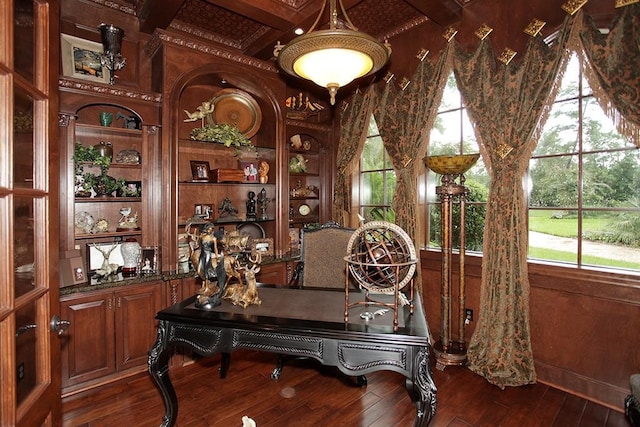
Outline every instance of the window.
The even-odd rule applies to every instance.
[[[559,92],[529,166],[528,192],[529,202],[529,258],[534,259],[568,263],[578,265],[640,270],[640,151],[617,132],[598,104],[583,74],[584,65],[575,54],[568,64]]]
[[[395,213],[391,207],[391,203],[395,193],[396,183],[396,177],[391,161],[385,149],[375,120],[372,115],[369,126],[368,133],[361,157],[359,180],[359,198],[360,214],[367,220],[381,220],[395,222]]]
[[[428,156],[442,155],[471,154],[479,152],[475,136],[452,72],[448,78],[439,110],[430,137]],[[481,159],[465,175],[465,184],[469,189],[470,193],[467,199],[465,213],[466,217],[465,226],[465,246],[467,250],[476,251],[481,251],[489,178]],[[428,216],[426,236],[427,247],[439,248],[441,243],[441,230],[440,201],[436,193],[436,188],[440,183],[440,176],[428,170],[420,194],[427,194],[423,202],[426,206],[426,211]],[[459,211],[456,204],[453,208],[453,223],[454,227],[452,237],[454,249],[459,246]]]

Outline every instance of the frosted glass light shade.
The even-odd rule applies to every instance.
[[[301,56],[294,62],[293,69],[300,76],[313,82],[322,87],[327,87],[331,84],[336,84],[340,87],[345,86],[355,79],[365,75],[373,68],[373,62],[371,57],[361,52],[349,49],[333,48],[308,52]]]

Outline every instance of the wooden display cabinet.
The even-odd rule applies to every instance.
[[[161,171],[158,167],[160,152],[158,147],[159,127],[145,121],[145,115],[152,122],[157,119],[157,105],[117,96],[111,96],[108,89],[107,94],[83,93],[61,90],[60,103],[59,129],[61,144],[61,186],[60,209],[61,217],[60,250],[63,254],[73,250],[80,250],[85,264],[87,263],[87,245],[94,243],[106,243],[123,241],[133,237],[143,246],[159,245],[160,209],[150,209],[157,199],[157,187]],[[127,197],[123,194],[112,193],[109,197],[98,197],[93,191],[90,197],[76,196],[76,166],[74,158],[76,144],[86,147],[95,146],[102,142],[109,142],[113,151],[111,164],[107,172],[108,176],[119,179],[140,190],[138,194]],[[122,208],[130,208],[130,216],[137,215],[137,228],[119,228]],[[77,222],[89,216],[95,224],[104,219],[108,225],[106,230],[77,227]],[[100,167],[85,162],[81,164],[83,171],[99,175]],[[114,120],[107,126],[101,125],[100,112],[110,113]],[[126,159],[122,158],[125,150],[130,150]],[[60,283],[65,287],[71,283]]]
[[[330,161],[327,157],[331,128],[328,126],[288,120],[287,127],[288,165],[287,164],[288,179],[289,227],[300,229],[307,228],[327,221],[329,217],[330,207],[326,201],[330,191],[328,176],[326,168]],[[304,171],[297,166],[304,163]]]
[[[256,129],[247,133],[256,149],[228,147],[218,142],[200,141],[192,140],[190,136],[193,129],[212,123],[210,117],[195,121],[190,121],[184,111],[195,111],[201,102],[210,99],[215,99],[221,93],[241,97],[248,103],[252,95],[238,89],[223,88],[212,85],[196,85],[187,87],[181,95],[179,108],[181,119],[177,129],[177,191],[176,204],[178,233],[184,233],[188,224],[214,223],[215,227],[231,231],[246,223],[257,223],[255,230],[264,230],[264,236],[252,236],[256,238],[269,237],[273,238],[277,233],[276,202],[276,184],[278,177],[278,163],[275,140],[261,137],[261,133]],[[256,201],[263,188],[266,192],[267,202],[266,218],[261,218],[259,206],[256,202],[256,219],[247,218],[247,204],[249,192],[254,192]],[[245,169],[252,165],[256,172],[259,161],[265,161],[269,166],[266,183],[261,183],[257,175],[245,176]],[[222,215],[221,206],[226,198],[237,211],[235,215]],[[228,108],[224,104],[218,108]],[[243,112],[242,107],[238,107],[239,111]],[[261,113],[255,113],[261,117]]]
[[[160,282],[150,282],[142,284],[68,295],[61,298],[61,317],[70,321],[70,326],[63,338],[61,357],[63,395],[95,386],[130,373],[143,371],[146,367],[148,352],[155,340],[157,328],[155,317],[156,312],[162,308],[162,290]]]

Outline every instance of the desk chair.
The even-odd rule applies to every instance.
[[[288,287],[297,288],[327,288],[344,289],[347,272],[345,259],[348,243],[355,229],[343,227],[332,221],[321,225],[318,229],[303,230],[301,236],[301,247],[300,260],[296,266]],[[270,377],[276,381],[280,376],[285,362],[285,355],[278,355],[277,364]],[[357,377],[357,385],[366,386],[366,377],[362,375]],[[350,287],[356,288],[355,284],[350,280]]]
[[[344,260],[348,242],[355,230],[350,228],[343,227],[332,221],[321,225],[318,229],[302,230],[301,237],[301,249],[300,258],[288,286],[295,288],[315,287],[320,288],[344,288],[346,271],[346,264]]]

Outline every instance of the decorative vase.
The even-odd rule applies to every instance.
[[[129,276],[136,275],[139,263],[140,248],[141,248],[140,244],[133,238],[129,238],[124,241],[121,245],[121,250],[123,261],[122,272],[124,276]]]
[[[113,113],[103,111],[99,113],[99,120],[101,125],[105,127],[106,127],[110,126],[113,120]]]
[[[94,147],[98,152],[100,156],[104,157],[108,157],[112,159],[113,159],[113,150],[111,142],[100,141],[100,143],[95,145],[94,146]]]

